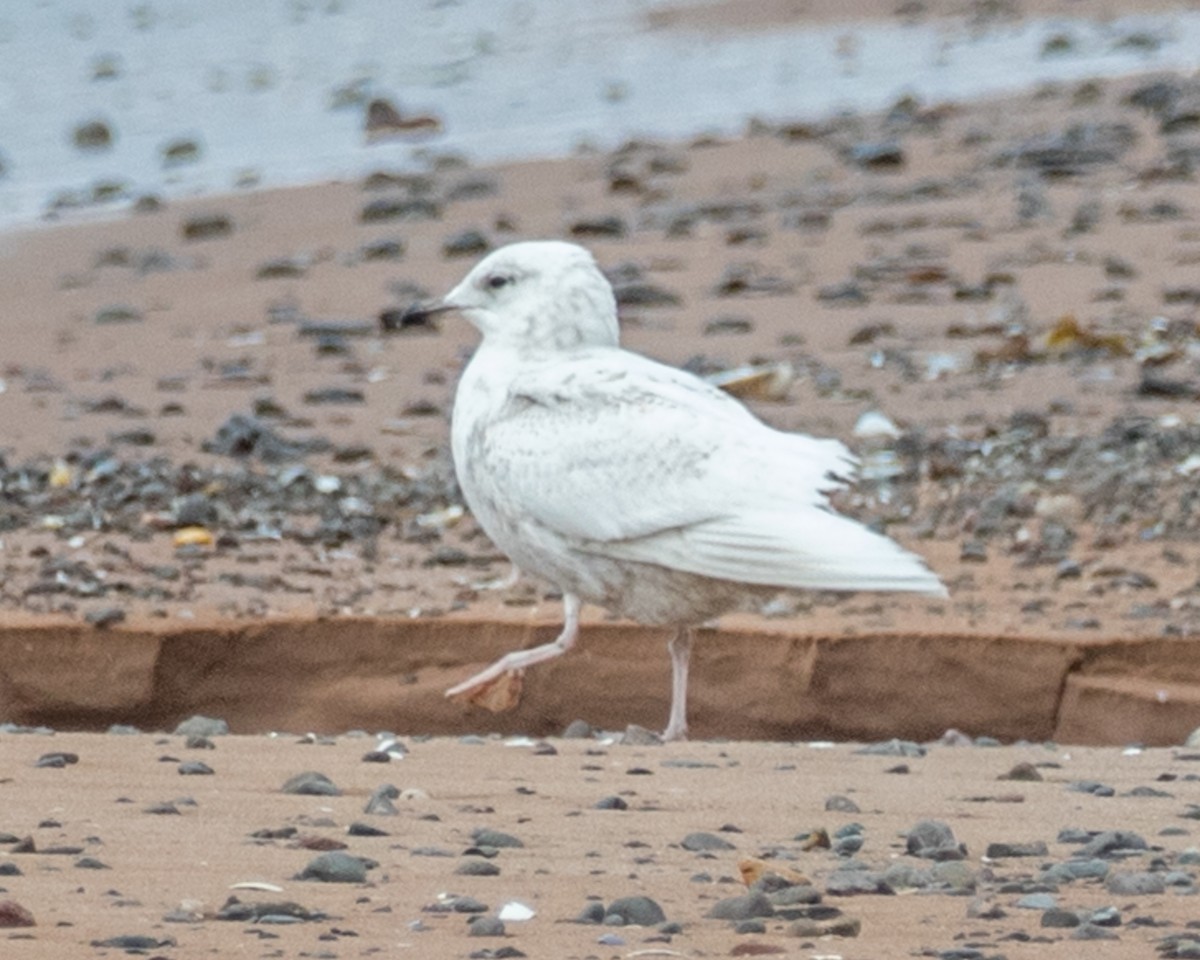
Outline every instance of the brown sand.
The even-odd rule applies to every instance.
[[[558,601],[530,582],[495,593],[471,585],[506,568],[467,517],[425,539],[415,519],[450,505],[445,419],[471,331],[448,322],[436,336],[351,337],[349,354],[323,355],[272,307],[316,319],[374,320],[416,294],[445,291],[472,262],[442,255],[444,240],[472,227],[492,241],[570,234],[586,218],[621,217],[623,237],[583,237],[608,269],[632,261],[682,303],[624,311],[627,344],[672,363],[790,362],[799,375],[784,401],[753,404],[775,426],[848,438],[863,411],[884,410],[914,444],[992,441],[1001,451],[1089,441],[1124,422],[1166,442],[1196,422],[1196,299],[1166,293],[1195,286],[1200,250],[1194,132],[1122,104],[1134,81],[1052,88],[995,103],[906,106],[895,116],[752,130],[738,142],[644,145],[624,154],[473,170],[440,166],[429,178],[433,197],[480,179],[496,189],[443,204],[437,219],[360,223],[364,203],[412,191],[341,183],[174,203],[157,212],[0,237],[0,287],[5,293],[3,457],[29,469],[0,495],[0,711],[6,721],[98,730],[117,722],[164,730],[195,711],[227,718],[238,733],[290,730],[294,735],[217,737],[215,751],[186,750],[182,737],[0,734],[0,830],[34,838],[35,853],[0,853],[20,868],[0,893],[31,911],[38,926],[3,932],[3,957],[122,956],[90,943],[132,933],[167,942],[148,956],[483,956],[509,946],[536,957],[712,956],[761,952],[863,958],[977,949],[984,956],[1141,957],[1197,919],[1194,895],[1110,893],[1096,880],[1064,884],[1055,896],[1067,910],[1118,909],[1118,939],[1081,943],[1015,903],[1044,867],[1077,849],[1055,839],[1063,827],[1136,830],[1155,848],[1110,868],[1197,871],[1176,858],[1194,842],[1195,751],[1121,752],[1120,743],[1178,744],[1200,721],[1199,568],[1184,445],[1152,459],[1146,440],[1110,444],[1121,482],[1090,485],[1103,461],[1069,462],[1065,481],[1014,464],[1010,479],[922,454],[922,471],[883,487],[867,484],[845,506],[926,555],[952,588],[950,601],[789,597],[766,612],[727,617],[697,644],[692,733],[734,741],[651,748],[557,739],[553,756],[523,745],[414,739],[410,757],[387,766],[361,762],[372,738],[298,744],[294,732],[393,729],[408,735],[492,731],[556,734],[578,716],[606,729],[664,722],[669,669],[661,635],[589,613],[580,651],[530,672],[520,708],[497,717],[445,702],[440,691],[509,648],[545,640],[555,629]],[[62,519],[99,489],[76,453],[110,445],[126,466],[155,457],[222,472],[207,488],[220,501],[246,472],[274,477],[284,468],[204,452],[220,425],[267,395],[287,412],[273,426],[369,451],[356,465],[313,454],[305,462],[344,483],[392,469],[434,493],[380,506],[384,532],[330,546],[300,535],[261,541],[223,519],[219,545],[176,551],[170,517],[112,510],[84,530]],[[901,835],[926,816],[946,820],[964,844],[976,892],[1000,908],[994,919],[968,918],[969,894],[825,897],[863,924],[858,939],[792,937],[778,918],[749,935],[704,916],[716,900],[739,892],[737,859],[757,854],[807,873],[823,891],[839,861],[794,839],[813,828],[863,823],[868,868],[908,862]],[[1059,178],[1004,160],[1010,149],[1075,124],[1128,124],[1129,149]],[[1106,747],[933,747],[926,758],[867,756],[787,742],[804,739],[934,739],[944,730]],[[248,835],[284,825],[378,861],[365,886],[293,881],[316,851]],[[465,916],[424,912],[445,892],[530,904],[538,915],[500,940],[467,938]],[[588,902],[651,895],[683,932],[652,941],[653,931],[567,924]],[[291,926],[213,920],[230,894],[244,901],[289,900],[328,918]],[[479,825],[511,831],[527,846],[499,853],[497,878],[453,874]],[[714,290],[730,265],[745,262],[790,288],[776,295],[719,296]],[[306,799],[277,792],[286,777],[311,768],[332,777],[344,796]],[[848,158],[854,144],[893,139],[903,146],[901,168],[864,168]],[[385,781],[418,792],[392,818],[363,815],[365,798]],[[736,849],[705,858],[679,846],[687,832],[725,828]],[[216,212],[232,220],[231,235],[201,242],[182,237],[188,219]],[[988,842],[1045,840],[1045,856],[985,862]],[[305,392],[333,386],[362,390],[364,404],[314,407]],[[364,261],[363,244],[394,236],[406,244],[400,261]],[[1012,509],[986,534],[987,498],[1012,484]],[[1020,760],[1040,764],[1045,783],[997,781]],[[1074,536],[1064,558],[1039,552],[1056,523]],[[1004,12],[1008,4],[929,5],[927,14]],[[723,7],[702,23],[668,15],[656,28],[726,27]],[[1183,385],[1175,397],[1140,388],[1147,369]],[[829,301],[820,291],[856,281],[868,302]],[[37,757],[56,749],[80,756],[64,769],[35,769]],[[100,326],[97,311],[127,304],[141,320]],[[796,5],[764,3],[756,29],[792,16]],[[705,335],[710,321],[733,313],[750,332]],[[1156,316],[1175,331],[1165,358],[1152,352]],[[287,257],[296,275],[256,280],[261,265]],[[64,485],[26,510],[24,484],[44,495],[53,470]],[[826,813],[827,796],[850,795],[861,813]],[[346,837],[354,820],[370,820],[390,837]],[[215,775],[180,778],[177,762],[199,758]],[[126,620],[102,631],[83,619],[112,608]],[[1085,779],[1111,785],[1114,798],[1068,791]],[[180,799],[178,817],[145,814],[148,804]],[[1029,411],[1046,432],[1021,433],[1012,415]],[[804,16],[840,16],[844,6],[812,2]],[[269,881],[283,892],[231,891],[241,881]],[[118,441],[131,428],[151,431],[146,448]],[[1070,313],[1094,338],[1061,336]],[[462,551],[459,565],[430,564],[442,549]],[[75,865],[83,854],[112,868],[93,872]],[[930,379],[925,371],[948,358],[957,368]],[[1080,12],[1048,1],[1023,11]],[[617,794],[628,811],[593,809]]]
[[[1144,870],[1154,858],[1170,864],[1195,838],[1159,831],[1187,825],[1184,783],[1161,780],[1195,773],[1196,763],[1161,749],[1124,757],[1112,748],[934,747],[925,758],[861,756],[844,746],[819,750],[804,745],[703,743],[643,748],[558,739],[553,755],[495,740],[475,745],[440,738],[412,743],[410,756],[385,766],[360,760],[375,741],[342,737],[328,744],[300,743],[293,737],[216,737],[214,750],[186,750],[181,737],[60,735],[5,737],[1,742],[5,831],[34,838],[35,852],[0,854],[23,872],[3,879],[7,894],[32,912],[38,926],[4,932],[4,956],[51,960],[66,956],[122,956],[120,949],[89,950],[88,943],[131,934],[172,942],[146,954],[182,958],[218,955],[355,957],[392,954],[455,957],[510,945],[530,956],[728,956],[755,944],[789,955],[865,958],[972,947],[989,956],[1077,957],[1083,946],[1065,929],[1040,927],[1041,911],[1017,907],[1017,885],[1080,849],[1055,840],[1061,828],[1139,832],[1154,849],[1111,863],[1112,873]],[[932,865],[905,855],[904,833],[934,813],[964,842],[974,891],[824,897],[862,925],[858,939],[790,937],[786,920],[767,918],[765,934],[736,934],[729,923],[705,916],[717,900],[742,893],[736,863],[758,855],[807,874],[823,892],[840,860],[826,849],[804,850],[797,836],[858,821],[867,839],[857,857],[875,871],[897,864]],[[1055,893],[1061,908],[1089,912],[1115,905],[1124,921],[1113,940],[1086,944],[1091,956],[1151,956],[1154,942],[1195,920],[1195,898],[1175,893],[1113,896],[1097,881],[1078,880]],[[632,894],[650,896],[683,931],[664,939],[650,928],[570,924],[592,897],[606,904]],[[467,938],[465,915],[426,912],[445,893],[476,897],[493,913],[513,899],[537,911],[532,921],[507,924],[506,938]],[[330,884],[293,879],[323,848],[303,849],[299,843],[345,843],[350,854],[377,861],[365,884]],[[291,926],[214,920],[230,896],[249,903],[290,901],[327,918]],[[455,875],[478,826],[509,832],[525,843],[495,856],[499,876]],[[336,798],[280,794],[285,779],[311,769],[327,775],[344,793]],[[397,801],[397,816],[363,815],[367,795],[388,781],[412,796]],[[1045,841],[1044,856],[984,860],[988,843]],[[716,833],[736,848],[711,854],[690,853],[679,845],[693,831]],[[1021,761],[1039,765],[1044,782],[1007,782],[996,779]],[[1103,779],[1119,796],[1104,798],[1070,792],[1068,782]],[[74,752],[79,762],[62,769],[34,769],[33,762],[50,751]],[[969,919],[966,911],[976,895],[1002,909],[997,919]],[[850,796],[862,812],[830,813],[823,806],[832,793]],[[385,837],[347,837],[346,828],[357,820],[388,831]],[[214,775],[180,777],[180,761],[207,762]],[[292,839],[254,840],[253,831],[295,827]],[[629,805],[625,811],[594,809],[598,800],[617,794]],[[1123,796],[1133,788],[1153,785],[1175,796]],[[180,815],[150,815],[147,806],[173,800]],[[231,888],[246,881],[275,884],[279,893]],[[110,869],[92,871],[75,866],[82,855],[95,858]],[[622,938],[614,946],[597,944],[604,933]],[[52,853],[55,847],[82,848],[82,853]],[[909,773],[884,772],[904,762]],[[177,911],[191,921],[166,922]]]
[[[473,332],[452,320],[436,335],[350,337],[348,354],[323,356],[292,322],[271,322],[280,305],[307,318],[368,321],[416,295],[449,288],[473,260],[442,255],[442,242],[465,229],[480,229],[495,244],[522,237],[570,235],[594,217],[620,217],[624,237],[584,236],[606,268],[634,262],[682,304],[623,311],[628,345],[672,363],[790,362],[799,375],[783,402],[755,402],[756,412],[778,427],[848,438],[862,412],[880,408],[913,435],[1023,445],[1009,418],[1024,410],[1043,417],[1052,442],[1100,436],[1115,422],[1194,423],[1192,339],[1174,343],[1177,359],[1155,368],[1136,357],[1160,316],[1177,330],[1195,324],[1195,302],[1166,300],[1166,291],[1193,286],[1200,245],[1198,187],[1171,165],[1189,141],[1122,99],[1143,81],[1056,88],[1001,102],[907,108],[900,119],[859,118],[755,134],[737,142],[633,147],[622,155],[431,173],[429,189],[439,198],[470,182],[491,185],[480,197],[443,202],[437,219],[359,222],[368,201],[407,196],[404,186],[365,191],[358,183],[202,199],[105,223],[46,228],[3,238],[0,286],[8,292],[3,404],[7,460],[50,464],[69,450],[101,447],[132,427],[150,430],[150,448],[116,444],[119,457],[273,474],[281,470],[203,452],[223,420],[267,395],[287,412],[282,425],[369,451],[365,467],[308,457],[312,470],[345,477],[382,467],[441,484],[449,474],[445,438],[453,385]],[[415,515],[449,500],[382,506],[387,524],[375,548],[243,539],[176,559],[170,527],[152,516],[97,530],[44,530],[75,503],[86,471],[71,466],[68,486],[47,508],[4,532],[4,620],[39,628],[9,635],[3,682],[10,717],[73,726],[108,723],[125,710],[159,724],[210,706],[249,731],[293,724],[340,730],[355,723],[418,730],[500,729],[552,733],[577,714],[608,726],[635,719],[657,727],[667,671],[660,633],[621,634],[653,654],[614,653],[595,610],[582,652],[533,675],[523,711],[498,719],[442,704],[437,692],[513,643],[546,639],[559,605],[530,582],[497,594],[470,587],[506,566],[466,518],[430,544],[410,537]],[[923,553],[951,587],[951,600],[799,597],[776,606],[773,619],[734,617],[699,650],[695,731],[699,736],[934,735],[943,724],[983,733],[1095,742],[1177,743],[1200,723],[1195,527],[1187,517],[1186,447],[1127,495],[1133,515],[1123,517],[1119,487],[1098,505],[1082,495],[1090,460],[1064,484],[1019,474],[1016,511],[982,556],[959,559],[987,497],[1004,483],[932,476],[859,491],[845,506]],[[1118,157],[1054,178],[1003,160],[1016,148],[1075,124],[1095,129],[1125,123],[1132,146]],[[1051,521],[1070,528],[1078,577],[1029,553]],[[88,698],[97,656],[137,675],[137,697]],[[904,166],[880,170],[847,162],[845,149],[884,137],[903,143]],[[112,589],[56,592],[46,566],[60,561],[98,568]],[[723,296],[714,288],[740,262],[791,292]],[[199,649],[207,678],[244,659],[259,672],[206,689],[169,649]],[[116,603],[127,621],[106,634],[57,628]],[[233,233],[211,240],[185,240],[184,224],[215,212],[230,218]],[[313,407],[305,392],[329,386],[362,391],[363,404]],[[1186,384],[1179,397],[1145,396],[1137,387],[1146,369]],[[394,236],[407,248],[401,261],[364,261],[363,244]],[[1065,315],[1109,341],[1052,341]],[[821,291],[850,280],[868,295],[866,304],[824,299]],[[749,333],[705,335],[708,323],[731,313],[749,322]],[[96,314],[117,304],[140,312],[139,322],[98,325]],[[338,657],[355,665],[344,682],[315,697]],[[295,277],[257,279],[261,265],[292,257]],[[462,550],[467,566],[428,565],[438,546]],[[178,561],[184,579],[160,584],[145,571]],[[871,672],[903,681],[868,696]],[[1171,519],[1168,536],[1145,534],[1158,517]],[[924,371],[943,359],[958,367],[931,379]],[[169,269],[139,268],[157,250]],[[959,293],[995,284],[982,301]],[[256,694],[270,676],[269,705]]]

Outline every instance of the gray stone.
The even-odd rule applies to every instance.
[[[215,771],[210,766],[203,762],[199,761],[185,761],[178,766],[178,773],[181,775],[213,775]]]
[[[341,796],[341,790],[325,775],[315,771],[306,771],[289,778],[280,788],[282,793],[298,795],[325,796]]]
[[[506,932],[504,923],[496,917],[474,916],[469,920],[468,931],[468,936],[493,937],[505,936]]]
[[[666,917],[662,909],[657,902],[648,897],[640,895],[620,898],[612,902],[604,913],[605,918],[612,916],[620,917],[626,925],[653,926],[665,922]]]
[[[985,852],[985,856],[991,859],[1000,859],[1018,857],[1043,857],[1048,855],[1048,847],[1044,841],[1034,841],[1030,842],[995,842],[988,845]]]
[[[830,796],[825,800],[824,809],[829,812],[835,812],[853,814],[861,813],[860,807],[850,798],[844,795],[836,794]]]
[[[500,874],[500,867],[488,860],[477,857],[468,857],[461,861],[453,872],[457,875],[472,876],[496,876]]]
[[[1155,894],[1161,894],[1165,892],[1165,883],[1161,874],[1129,871],[1111,874],[1108,878],[1106,884],[1106,890],[1111,894],[1127,896]]]
[[[298,880],[311,880],[329,883],[365,883],[367,866],[364,860],[341,851],[332,851],[318,855],[294,878]]]
[[[1148,845],[1145,839],[1138,834],[1130,831],[1105,831],[1093,837],[1079,850],[1078,856],[1082,858],[1103,857],[1116,851],[1133,850],[1148,850]]]
[[[1076,940],[1115,940],[1119,939],[1118,935],[1111,930],[1091,923],[1084,923],[1075,930],[1071,935],[1071,939]]]
[[[374,791],[364,807],[364,813],[373,815],[390,816],[398,815],[398,810],[393,802],[400,794],[399,788],[391,784],[383,784]]]
[[[705,915],[710,918],[733,921],[740,921],[757,917],[769,917],[775,914],[774,905],[766,895],[760,892],[751,892],[746,894],[719,900]]]
[[[894,739],[868,745],[856,750],[855,753],[865,755],[918,758],[926,756],[926,749],[913,741],[900,740]]]
[[[229,735],[229,726],[225,720],[205,717],[201,715],[195,715],[179,723],[173,731],[175,735],[189,737],[194,736],[209,737],[225,735]]]
[[[1033,893],[1022,897],[1016,901],[1015,906],[1022,909],[1031,909],[1044,911],[1053,909],[1057,907],[1057,899],[1053,895],[1046,893]]]
[[[1045,928],[1057,928],[1061,929],[1078,927],[1081,923],[1079,915],[1070,910],[1055,907],[1044,911],[1041,918],[1040,925]]]
[[[862,869],[840,870],[830,875],[826,882],[826,892],[832,895],[847,896],[865,894],[879,894],[890,895],[895,893],[894,889],[879,872]]]
[[[487,828],[477,828],[470,834],[475,845],[497,848],[523,848],[525,843],[513,835],[500,831]]]
[[[736,849],[734,845],[723,838],[711,833],[699,831],[688,834],[681,842],[683,849],[693,852],[712,851],[726,851]]]
[[[945,822],[934,820],[923,820],[914,825],[906,836],[906,850],[911,855],[934,860],[964,859],[966,850],[957,841],[950,827]]]

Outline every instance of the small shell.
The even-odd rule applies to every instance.
[[[214,538],[212,534],[207,528],[199,526],[189,526],[177,530],[173,537],[173,543],[176,547],[193,545],[208,546],[213,544]]]
[[[243,881],[231,885],[228,889],[235,890],[245,890],[275,893],[283,893],[284,887],[264,881]]]
[[[497,914],[498,919],[505,921],[526,921],[531,919],[536,916],[536,912],[528,906],[517,901],[509,901],[501,906]]]
[[[884,414],[878,411],[868,411],[859,417],[852,431],[855,437],[866,439],[897,438],[902,433],[895,423]]]
[[[796,377],[795,371],[791,364],[786,362],[739,367],[710,375],[707,381],[739,399],[778,401],[785,399],[792,384]]]

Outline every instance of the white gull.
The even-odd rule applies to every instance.
[[[486,256],[432,311],[458,310],[482,333],[482,341],[458,383],[452,419],[452,449],[458,481],[468,505],[482,528],[519,569],[548,581],[562,592],[565,626],[553,642],[508,654],[446,694],[489,705],[511,705],[525,668],[566,653],[577,641],[581,604],[589,602],[641,623],[676,627],[669,646],[673,670],[672,699],[665,740],[686,738],[686,702],[692,626],[780,589],[909,591],[945,595],[945,588],[919,557],[830,507],[827,497],[853,474],[856,460],[840,442],[774,431],[723,391],[688,373],[620,348],[615,294],[588,251],[574,244],[548,241],[511,244]]]

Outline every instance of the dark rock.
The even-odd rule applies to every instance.
[[[303,395],[303,403],[310,405],[353,405],[366,403],[366,398],[364,392],[355,388],[333,387],[308,389]]]
[[[300,880],[311,880],[329,883],[361,883],[366,881],[367,864],[364,860],[341,851],[329,851],[316,857],[293,879]]]
[[[109,149],[115,140],[115,135],[111,126],[106,120],[94,119],[82,123],[76,126],[72,134],[72,141],[79,150],[90,152],[96,152]]]
[[[518,838],[510,834],[488,828],[478,828],[473,830],[471,835],[473,842],[477,845],[498,848],[522,848],[526,845]]]
[[[843,795],[831,795],[825,800],[824,807],[825,811],[852,814],[856,814],[861,812],[859,806],[851,799]]]
[[[104,863],[95,857],[85,856],[77,860],[74,865],[78,869],[104,870],[111,869],[110,866]]]
[[[847,152],[849,161],[855,165],[870,170],[895,170],[903,167],[905,160],[904,153],[899,143],[888,141],[875,143],[860,143],[852,145]]]
[[[1069,791],[1088,794],[1100,797],[1111,797],[1115,795],[1115,789],[1109,785],[1101,783],[1097,781],[1085,780],[1083,781],[1075,781],[1068,783],[1067,788]]]
[[[389,308],[379,314],[379,325],[384,332],[391,333],[395,332],[409,334],[417,333],[424,334],[438,332],[437,313],[426,304],[416,303],[402,309]]]
[[[360,822],[355,822],[350,824],[347,830],[348,835],[352,836],[373,837],[383,837],[391,835],[388,832],[372,825]]]
[[[682,304],[682,298],[677,294],[653,283],[639,280],[614,283],[614,293],[618,307],[641,307],[645,308],[678,306]]]
[[[216,772],[210,766],[200,761],[187,761],[180,764],[177,771],[181,775],[212,775]]]
[[[1041,917],[1040,926],[1048,928],[1071,928],[1078,927],[1081,922],[1079,915],[1073,911],[1056,907],[1044,911]]]
[[[1029,857],[1034,856],[1043,857],[1048,855],[1048,848],[1045,842],[1041,841],[1019,843],[997,842],[988,844],[985,852],[985,856],[992,859],[999,859],[1015,857]]]
[[[1115,852],[1124,851],[1138,851],[1150,849],[1147,841],[1136,832],[1117,830],[1103,832],[1090,839],[1078,852],[1077,856],[1081,858],[1105,857]]]
[[[36,922],[31,912],[25,907],[13,900],[1,900],[0,905],[0,928],[23,928],[36,926]]]
[[[906,851],[911,855],[936,860],[964,859],[966,850],[956,839],[950,827],[942,821],[925,820],[919,822],[910,829],[906,839]]]
[[[666,917],[662,909],[657,902],[648,897],[641,895],[619,898],[611,902],[604,912],[604,917],[619,917],[625,925],[652,926],[665,922]]]
[[[129,305],[117,304],[107,306],[100,309],[94,314],[94,323],[98,325],[108,325],[134,323],[143,322],[144,316],[141,310]]]
[[[281,787],[281,792],[288,794],[323,796],[341,796],[341,790],[325,775],[314,771],[308,771],[290,777]]]
[[[392,784],[383,784],[372,793],[364,808],[364,813],[370,815],[393,816],[398,815],[398,810],[393,802],[400,797],[400,790]]]
[[[195,736],[204,737],[222,736],[229,734],[229,728],[227,722],[222,719],[205,717],[201,715],[195,715],[179,723],[173,731],[174,735],[179,736],[191,737]]]
[[[499,866],[485,859],[477,857],[469,857],[460,862],[453,872],[457,875],[468,876],[498,876],[501,872]]]
[[[126,619],[126,614],[123,609],[115,607],[108,607],[90,611],[83,617],[85,621],[99,630],[121,623]]]
[[[770,899],[763,892],[751,892],[746,894],[719,900],[705,915],[710,918],[732,921],[740,921],[752,918],[774,916],[775,908]]]
[[[504,936],[506,932],[504,923],[496,917],[475,916],[470,919],[468,926],[468,936],[487,936],[491,937]]]
[[[598,238],[606,237],[611,238],[620,238],[626,235],[628,229],[623,219],[615,215],[600,216],[580,219],[571,224],[569,232],[572,237],[577,239]]]
[[[455,234],[445,240],[442,245],[442,255],[448,257],[477,256],[484,254],[492,248],[490,242],[484,234],[477,230],[466,230]]]
[[[380,198],[367,203],[360,212],[360,222],[373,223],[395,220],[411,221],[441,219],[442,206],[437,202],[428,198]]]
[[[1166,886],[1162,875],[1156,873],[1128,871],[1110,874],[1106,882],[1106,890],[1111,894],[1123,896],[1132,896],[1161,894],[1165,892]]]
[[[682,848],[692,852],[711,851],[723,851],[737,849],[734,845],[723,838],[709,832],[693,832],[684,837],[681,843]]]
[[[628,803],[621,796],[611,795],[600,799],[593,806],[594,809],[610,810],[628,810]]]
[[[210,240],[226,237],[232,234],[234,228],[233,221],[227,216],[223,214],[209,214],[191,217],[185,220],[181,228],[182,235],[185,240],[192,241]]]
[[[106,947],[125,950],[129,952],[143,952],[169,946],[174,946],[175,942],[170,939],[161,940],[153,937],[142,935],[121,935],[102,940],[91,940],[91,947]]]
[[[44,754],[35,762],[35,767],[44,768],[61,768],[78,763],[79,759],[78,755],[73,753],[60,751],[51,753]]]
[[[845,896],[877,894],[890,895],[894,894],[895,890],[880,873],[863,869],[837,870],[826,879],[826,892],[832,895]]]
[[[1006,773],[1001,775],[996,779],[1024,782],[1040,782],[1044,779],[1042,775],[1033,764],[1024,761],[1015,765],[1011,770]]]

